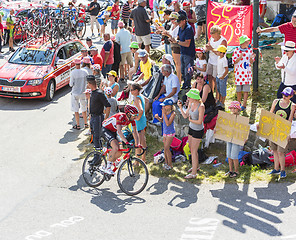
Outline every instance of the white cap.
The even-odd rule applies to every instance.
[[[171,54],[164,54],[163,57],[170,62],[171,65],[175,65],[174,64],[173,58]]]

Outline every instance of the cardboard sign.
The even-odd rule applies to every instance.
[[[250,120],[246,117],[240,116],[224,112],[225,111],[219,111],[215,130],[216,130],[215,137],[216,138],[227,142],[231,142],[241,146],[243,146],[248,137],[250,128],[249,121]]]
[[[257,132],[257,135],[263,137],[280,146],[284,149],[287,145],[288,141],[288,139],[287,139],[290,134],[291,128],[291,122],[281,117],[280,116],[265,110],[262,110],[259,123],[259,128]]]

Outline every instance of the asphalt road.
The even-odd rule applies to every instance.
[[[296,185],[284,183],[272,184],[209,184],[197,185],[150,177],[147,188],[138,196],[130,197],[120,192],[115,179],[105,183],[98,189],[93,189],[86,186],[81,177],[83,145],[85,130],[77,131],[72,129],[73,114],[70,110],[70,88],[66,87],[58,92],[50,104],[41,100],[25,100],[0,98],[0,184],[0,240],[33,240],[37,239],[60,240],[78,240],[82,239],[97,240],[120,240],[149,239],[188,240],[215,239],[219,240],[238,239],[243,240],[296,239],[295,221]]]

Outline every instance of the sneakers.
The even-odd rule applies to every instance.
[[[115,175],[115,171],[114,173],[112,169],[111,170],[111,165],[110,167],[105,168],[104,171],[106,174],[114,176],[112,175]]]
[[[93,34],[92,33],[91,38],[95,38],[95,35]]]
[[[285,171],[281,171],[280,174],[280,178],[286,178],[286,172]]]
[[[273,169],[269,174],[268,172],[269,175],[274,174],[280,174],[281,172],[282,171],[278,170]]]

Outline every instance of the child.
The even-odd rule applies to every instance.
[[[236,89],[237,95],[237,99],[241,104],[242,93],[243,91],[244,93],[243,105],[242,103],[241,105],[241,109],[243,112],[246,108],[248,95],[250,91],[250,87],[252,83],[252,68],[251,64],[254,62],[256,54],[254,54],[251,48],[249,48],[250,39],[245,35],[244,35],[239,38],[240,45],[241,46],[234,50],[232,59],[234,64],[235,80]]]
[[[282,117],[291,122],[292,122],[294,116],[295,110],[295,104],[290,100],[294,95],[294,90],[290,87],[286,87],[282,92],[283,99],[275,99],[272,104],[270,111],[271,112]],[[274,143],[270,141],[270,147],[274,154],[274,169],[268,174],[280,174],[281,179],[286,177],[285,166],[285,157],[286,149],[281,147]]]
[[[217,106],[222,106],[220,107],[224,108],[224,104],[227,93],[227,89],[228,69],[228,62],[225,55],[226,55],[227,47],[226,47],[223,45],[218,45],[220,46],[216,49],[218,57],[217,64],[217,75],[216,79],[217,87],[217,93],[216,98],[217,102]]]
[[[224,175],[233,178],[237,177],[239,174],[239,166],[238,155],[241,150],[242,150],[242,146],[229,142],[227,142],[226,151],[227,156],[229,165],[229,171]],[[239,115],[240,110],[241,110],[240,104],[238,101],[234,101],[230,104],[229,108],[232,113],[232,114]],[[234,166],[234,170],[233,172],[233,168]]]
[[[160,46],[161,44],[162,39],[162,35],[157,32],[159,31],[157,31],[155,26],[153,24],[151,27],[151,45],[152,49],[154,49]]]
[[[164,150],[165,160],[164,169],[167,170],[171,170],[172,168],[172,155],[170,149],[170,147],[175,136],[174,122],[175,114],[173,103],[174,102],[170,99],[166,99],[162,104],[161,102],[162,110],[162,118],[160,118],[157,113],[155,116],[160,122],[163,122],[163,136]]]
[[[195,69],[197,73],[202,73],[204,77],[206,77],[207,61],[206,62],[205,50],[201,48],[197,48],[196,51],[197,59],[195,60],[194,69]]]
[[[107,99],[111,106],[109,116],[107,112],[105,112],[106,118],[110,117],[117,113],[118,113],[118,107],[117,100],[113,97],[112,96],[113,91],[111,87],[106,87],[104,90],[105,96],[106,94]]]

